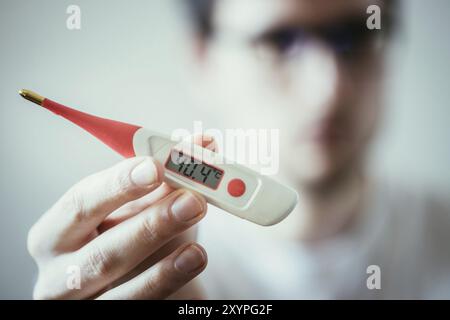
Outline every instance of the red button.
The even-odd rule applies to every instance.
[[[243,195],[245,193],[246,187],[245,183],[240,179],[232,179],[228,184],[227,189],[230,195],[234,197],[239,197]]]

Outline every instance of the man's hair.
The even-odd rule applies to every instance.
[[[208,38],[214,33],[213,16],[214,7],[216,4],[217,0],[180,0],[183,1],[186,7],[193,27],[196,34],[203,38]],[[400,0],[384,0],[386,6],[387,12],[384,16],[388,19],[386,26],[387,32],[391,34],[391,29],[396,26],[397,14]]]
[[[212,20],[213,12],[216,0],[180,0],[185,3],[191,21],[194,29],[194,32],[199,35],[203,38],[208,38],[213,32],[213,25]]]

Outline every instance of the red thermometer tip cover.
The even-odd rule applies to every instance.
[[[100,140],[118,153],[127,158],[136,156],[133,146],[133,137],[136,131],[142,127],[95,116],[70,108],[48,99],[44,99],[41,104],[41,106],[58,115],[61,116],[82,128]]]

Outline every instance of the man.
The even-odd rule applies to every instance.
[[[141,299],[175,297],[238,298],[450,298],[450,258],[447,247],[450,221],[448,208],[439,207],[422,193],[403,193],[394,185],[370,178],[364,165],[368,146],[378,124],[382,109],[383,56],[393,25],[394,1],[328,0],[192,0],[186,2],[191,10],[194,28],[191,45],[201,92],[208,101],[207,110],[217,117],[218,128],[276,128],[280,130],[280,169],[278,177],[296,188],[301,202],[286,220],[271,228],[262,228],[227,215],[213,207],[199,229],[199,240],[205,247],[185,241],[193,238],[192,227],[205,216],[206,204],[201,196],[185,190],[174,190],[161,182],[162,166],[149,158],[131,159],[82,181],[66,193],[33,227],[29,235],[29,249],[39,266],[39,276],[34,293],[36,298],[116,298]],[[382,13],[382,30],[369,30],[366,26],[367,6],[377,4]],[[66,271],[69,266],[80,266],[81,272],[79,291],[68,288]],[[201,276],[203,290],[192,279],[202,272],[207,265],[206,250],[209,255],[209,265]]]

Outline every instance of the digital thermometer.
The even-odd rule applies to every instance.
[[[204,196],[208,203],[212,204],[234,215],[260,225],[273,225],[284,219],[294,208],[298,201],[298,195],[296,191],[270,178],[239,164],[231,163],[217,153],[197,145],[186,142],[175,142],[166,136],[138,126],[98,117],[64,106],[28,90],[21,90],[19,95],[63,117],[86,130],[124,157],[145,156],[151,156],[164,165],[164,182],[175,188],[184,188],[192,190]]]

